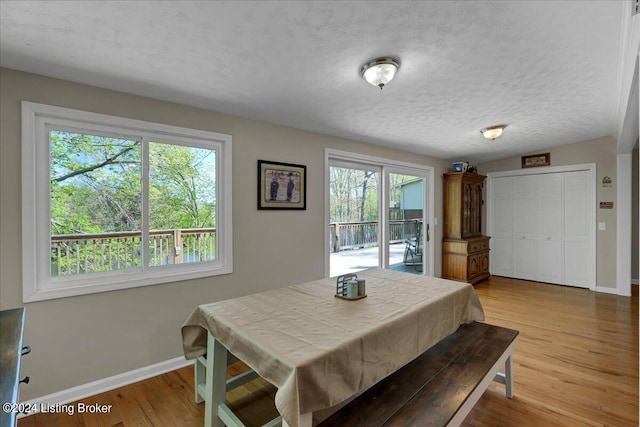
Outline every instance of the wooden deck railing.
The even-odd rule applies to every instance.
[[[134,268],[141,266],[141,257],[142,245],[140,232],[120,232],[114,233],[61,235],[51,236],[51,275],[56,276]],[[148,253],[150,266],[155,266],[213,260],[216,255],[216,228],[199,228],[197,229],[155,230],[149,231]]]
[[[337,252],[348,249],[355,249],[378,243],[378,221],[365,221],[363,222],[338,222],[330,223],[330,238],[331,252]],[[416,229],[417,220],[399,220],[397,221],[390,221],[389,237],[390,243],[402,242],[406,239],[411,239],[416,237],[417,227]]]

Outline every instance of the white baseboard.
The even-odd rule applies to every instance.
[[[37,410],[28,414],[19,414],[17,418],[20,418],[32,415],[38,411],[41,406],[53,406],[57,404],[65,404],[121,387],[193,364],[194,360],[187,360],[183,357],[179,357],[169,360],[99,380],[33,399],[22,403]]]
[[[596,292],[599,292],[612,294],[619,295],[618,290],[617,288],[606,287],[600,286],[596,286],[595,289]]]
[[[635,285],[639,285],[640,284],[639,279],[632,279],[631,282],[631,284]]]

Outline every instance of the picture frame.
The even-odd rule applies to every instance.
[[[527,155],[521,157],[521,168],[525,168],[545,166],[550,166],[550,153],[543,153],[541,154]]]
[[[260,210],[306,210],[306,188],[307,184],[306,171],[306,165],[301,165],[263,160],[258,160],[258,199],[257,208]]]

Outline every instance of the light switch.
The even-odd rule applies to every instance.
[[[606,223],[602,222],[600,222],[599,221],[598,226],[599,231],[603,231],[606,230]]]
[[[438,226],[436,225],[438,225],[438,221],[437,217],[434,217],[434,225]]]

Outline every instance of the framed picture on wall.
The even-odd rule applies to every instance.
[[[258,209],[267,210],[306,210],[306,166],[286,163],[258,160]]]
[[[521,167],[524,168],[544,166],[550,166],[550,153],[542,153],[544,154],[539,154],[523,156],[521,158]]]

